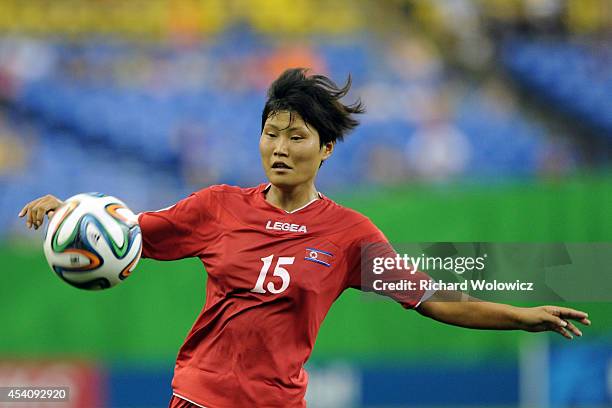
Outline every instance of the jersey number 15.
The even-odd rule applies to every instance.
[[[275,294],[281,293],[286,290],[290,282],[290,276],[288,271],[282,265],[290,265],[294,263],[295,257],[278,257],[276,265],[272,274],[281,278],[282,282],[281,287],[276,288],[273,282],[268,282],[266,287],[268,292]],[[264,286],[265,279],[273,261],[274,255],[270,255],[261,259],[263,264],[256,283],[251,292],[265,294],[266,290]]]

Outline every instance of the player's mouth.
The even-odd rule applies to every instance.
[[[291,170],[292,168],[292,167],[281,161],[275,161],[274,163],[273,161],[271,168],[274,170],[280,171]]]

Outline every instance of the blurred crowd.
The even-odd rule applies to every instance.
[[[354,85],[348,99],[362,98],[367,110],[361,125],[322,168],[318,186],[326,191],[352,188],[355,184],[446,183],[461,180],[496,182],[512,179],[559,178],[594,163],[584,152],[585,143],[610,148],[612,78],[606,64],[610,57],[604,13],[595,13],[604,3],[594,0],[590,13],[576,7],[573,0],[478,1],[474,0],[381,2],[252,0],[224,2],[214,0],[106,2],[44,1],[20,2],[0,1],[0,102],[0,160],[1,206],[4,212],[37,195],[51,193],[64,197],[84,191],[100,191],[121,197],[138,211],[167,205],[189,191],[214,183],[254,184],[264,180],[256,150],[266,86],[287,67],[304,66],[342,83],[351,73]],[[571,125],[555,126],[554,114],[562,114]],[[0,231],[9,230],[11,223],[3,213]],[[544,101],[542,105],[525,104],[525,98]]]

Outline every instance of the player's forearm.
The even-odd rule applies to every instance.
[[[482,301],[456,292],[439,293],[419,306],[418,310],[421,314],[441,322],[462,327],[477,329],[485,329],[508,330],[522,329],[520,314],[520,308],[509,305]]]

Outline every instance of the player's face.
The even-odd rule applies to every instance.
[[[281,187],[293,187],[305,183],[312,182],[316,176],[321,162],[329,157],[333,150],[333,142],[320,147],[319,133],[312,126],[308,126],[298,114],[284,111],[272,115],[266,120],[259,145],[262,162],[267,178],[273,185]]]

